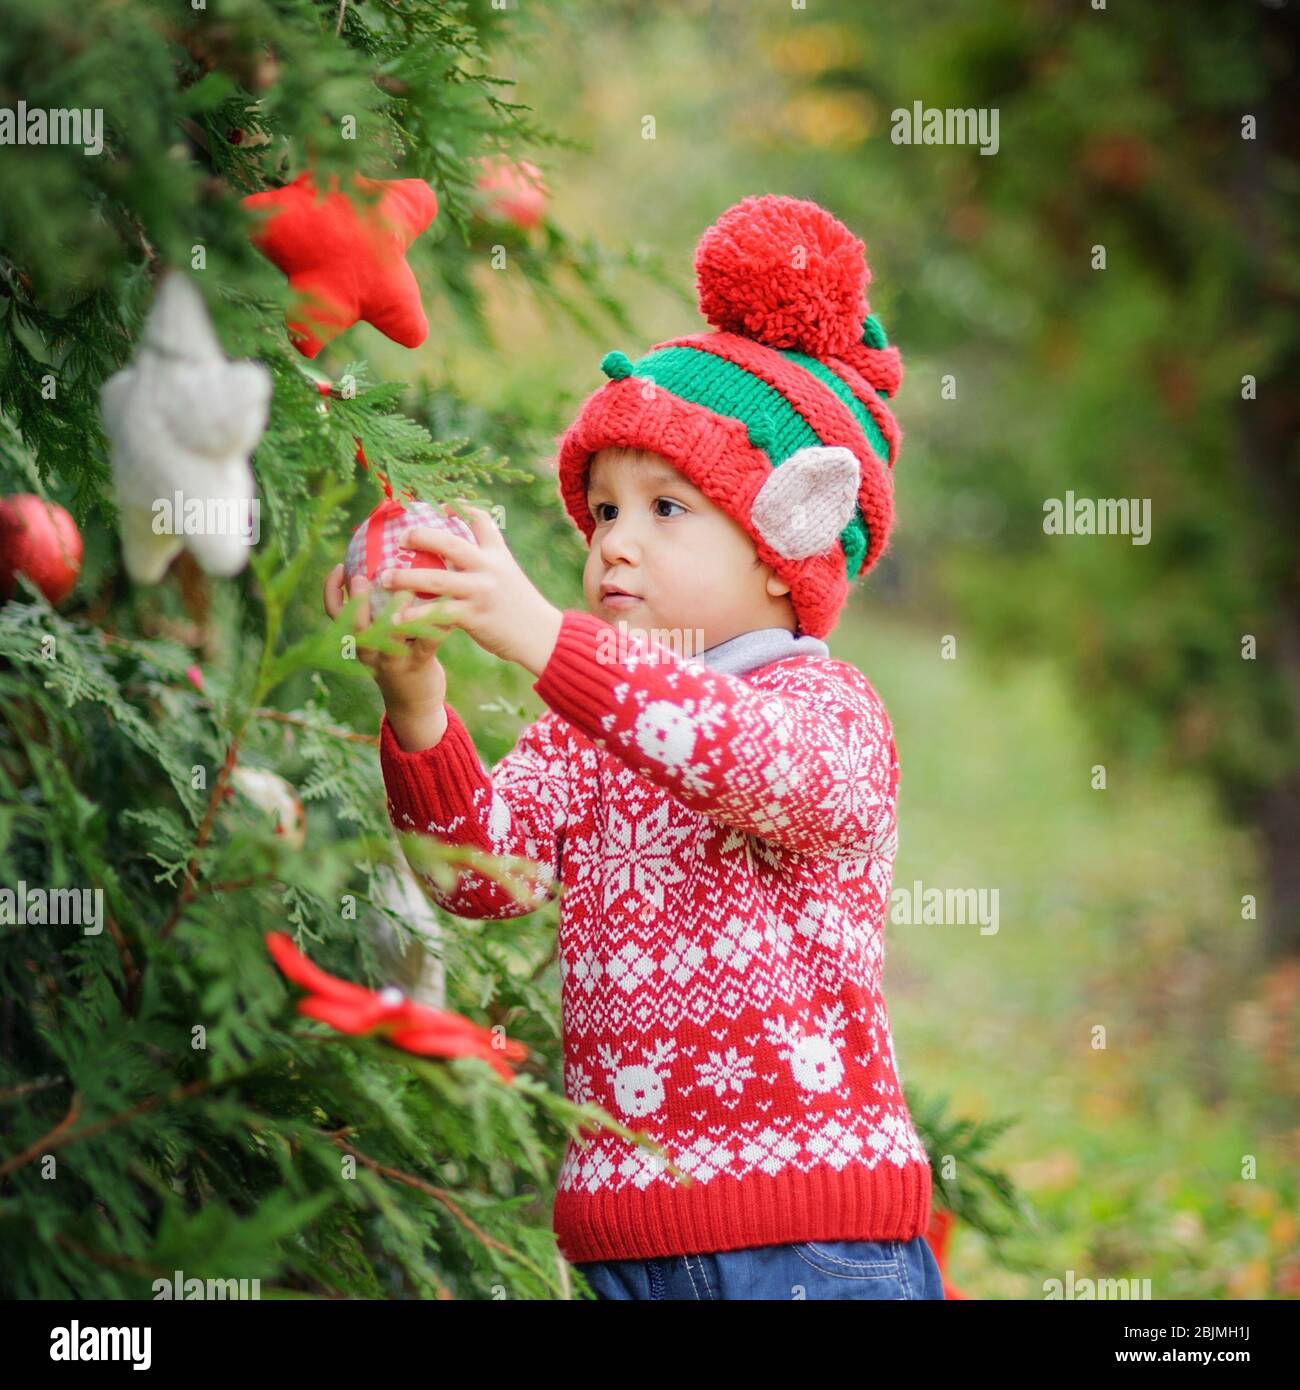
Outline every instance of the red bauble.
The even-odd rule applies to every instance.
[[[357,175],[353,186],[378,195],[378,201],[363,205],[337,189],[337,178],[322,195],[308,173],[284,187],[251,195],[242,200],[244,207],[271,213],[265,223],[252,234],[253,243],[286,274],[300,301],[288,324],[295,345],[307,358],[315,358],[329,340],[362,319],[401,345],[413,348],[424,342],[429,330],[415,276],[404,258],[408,248],[433,221],[439,208],[434,190],[423,179],[372,180]]]
[[[79,574],[83,553],[82,538],[72,517],[63,507],[31,494],[18,494],[0,501],[0,601],[12,597],[17,587],[15,575],[22,574],[38,587],[49,603],[56,606],[72,592]]]
[[[388,498],[355,530],[344,560],[345,581],[360,573],[373,584],[384,569],[446,569],[447,565],[438,553],[401,548],[398,538],[411,527],[425,527],[444,530],[477,545],[473,531],[462,519],[428,503],[416,501],[403,502]],[[371,590],[371,615],[378,618],[403,591]],[[417,599],[432,600],[437,595],[421,591],[416,593]]]
[[[505,156],[487,158],[482,161],[475,187],[485,195],[485,211],[487,215],[510,223],[525,231],[541,222],[545,209],[548,191],[537,166],[526,160],[516,162]]]

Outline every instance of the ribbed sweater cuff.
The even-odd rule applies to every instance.
[[[558,714],[590,737],[604,736],[600,720],[614,705],[612,689],[617,680],[626,678],[617,665],[599,661],[599,643],[610,641],[605,630],[616,631],[609,623],[585,611],[573,609],[564,611],[559,637],[549,660],[533,687],[537,694]]]
[[[837,1172],[824,1162],[805,1173],[791,1167],[771,1177],[758,1172],[742,1180],[719,1176],[687,1187],[674,1181],[654,1181],[643,1192],[632,1183],[620,1190],[560,1188],[554,1201],[553,1224],[561,1254],[571,1263],[668,1257],[680,1254],[718,1252],[751,1246],[834,1241],[909,1241],[928,1232],[932,1214],[933,1180],[929,1162],[909,1162],[901,1170],[883,1157],[872,1171],[855,1161]],[[564,1167],[575,1165],[575,1146],[571,1140]]]
[[[407,815],[414,826],[421,830],[430,824],[445,825],[455,816],[465,814],[473,805],[473,793],[489,781],[469,732],[452,705],[446,704],[447,727],[440,741],[432,747],[414,752],[401,749],[385,712],[380,729],[380,762],[385,785],[397,819]]]

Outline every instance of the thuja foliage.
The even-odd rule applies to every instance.
[[[309,365],[288,341],[284,277],[251,247],[241,197],[303,173],[426,178],[439,196],[439,217],[409,253],[437,332],[489,340],[474,272],[491,258],[550,310],[633,334],[607,275],[620,266],[668,283],[658,263],[572,236],[550,218],[529,234],[487,218],[474,193],[481,158],[562,147],[494,72],[493,54],[528,22],[487,5],[415,0],[225,0],[208,8],[151,0],[69,10],[36,0],[4,0],[0,86],[37,108],[102,112],[102,150],[29,144],[0,160],[0,493],[35,492],[67,506],[83,532],[87,553],[75,594],[56,610],[25,578],[0,612],[0,887],[103,895],[96,923],[0,921],[0,1289],[16,1297],[148,1297],[159,1280],[259,1280],[261,1296],[549,1298],[586,1290],[555,1251],[548,1214],[562,1140],[583,1122],[618,1123],[562,1097],[555,903],[520,920],[467,924],[434,909],[448,1008],[504,1030],[530,1053],[509,1087],[480,1059],[430,1059],[304,1020],[265,946],[265,932],[284,930],[324,969],[372,987],[394,978],[380,925],[418,955],[406,914],[380,886],[402,851],[389,823],[376,751],[376,694],[349,646],[351,606],[331,624],[321,611],[320,581],[380,492],[356,461],[357,439],[394,488],[431,500],[509,498],[509,542],[535,575],[559,578],[581,552],[532,459],[552,422],[489,415],[444,386],[377,379],[347,333]],[[214,581],[183,553],[159,586],[132,586],[122,568],[99,388],[130,359],[161,272],[174,266],[193,276],[228,355],[261,360],[274,379],[270,420],[254,456],[263,535],[242,575]],[[523,712],[509,674],[464,643],[448,657],[486,760],[507,751]],[[297,792],[306,813],[301,845],[237,787],[237,769],[272,772]],[[996,1190],[997,1176],[975,1171],[944,1200],[986,1224],[969,1183]],[[431,873],[450,871],[455,850],[425,842]],[[361,645],[395,641],[392,618],[354,639]],[[509,882],[510,864],[479,865]]]
[[[655,266],[571,237],[550,219],[531,236],[487,218],[473,196],[480,159],[558,146],[492,70],[500,16],[487,5],[231,0],[208,9],[142,0],[86,11],[8,0],[0,33],[0,85],[35,107],[102,111],[103,152],[51,145],[7,150],[0,177],[0,491],[35,492],[66,505],[83,531],[87,556],[75,594],[56,611],[24,578],[0,614],[0,880],[8,889],[102,893],[98,925],[7,920],[0,928],[0,1286],[12,1296],[148,1297],[156,1279],[259,1279],[262,1296],[555,1297],[573,1289],[548,1228],[557,1149],[580,1115],[560,1086],[553,906],[521,923],[465,925],[438,912],[448,1008],[504,1029],[531,1049],[511,1087],[481,1061],[417,1058],[377,1038],[344,1036],[302,1018],[263,941],[276,928],[336,975],[377,987],[393,977],[377,946],[381,919],[404,941],[410,925],[376,885],[382,868],[400,861],[377,762],[375,692],[347,644],[352,612],[329,624],[320,605],[320,581],[380,492],[356,461],[357,439],[394,488],[431,500],[511,496],[517,542],[542,546],[553,536],[537,471],[509,461],[535,444],[538,422],[487,419],[448,389],[376,379],[346,336],[309,365],[288,341],[284,277],[252,248],[241,197],[303,173],[427,178],[440,198],[437,221],[410,254],[432,318],[463,339],[487,337],[473,269],[501,250],[521,290],[584,322],[627,323],[606,282],[609,265]],[[240,577],[213,581],[183,553],[160,586],[133,587],[122,571],[99,389],[130,358],[161,272],[175,266],[193,276],[229,356],[258,358],[273,375],[271,419],[254,456],[263,538]],[[300,849],[234,783],[237,767],[276,773],[302,798],[307,828]],[[505,725],[486,731],[489,754],[509,745]],[[356,640],[393,642],[390,621]]]

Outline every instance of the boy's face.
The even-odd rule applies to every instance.
[[[595,524],[584,572],[584,594],[590,612],[628,630],[671,630],[685,644],[700,630],[701,650],[763,626],[795,629],[796,621],[787,584],[758,559],[755,544],[744,529],[658,454],[607,448],[593,456],[588,475],[587,503]],[[611,593],[618,588],[630,598]]]

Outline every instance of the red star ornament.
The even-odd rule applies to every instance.
[[[321,196],[308,172],[286,186],[246,196],[242,201],[247,208],[270,210],[270,216],[250,239],[287,276],[300,301],[287,322],[294,344],[308,359],[315,358],[327,342],[362,319],[394,341],[411,349],[420,345],[428,335],[428,322],[421,303],[418,283],[404,256],[409,246],[432,222],[438,211],[437,196],[425,180],[374,180],[356,175],[355,186],[379,191],[379,202],[358,206],[331,181],[330,191]]]

